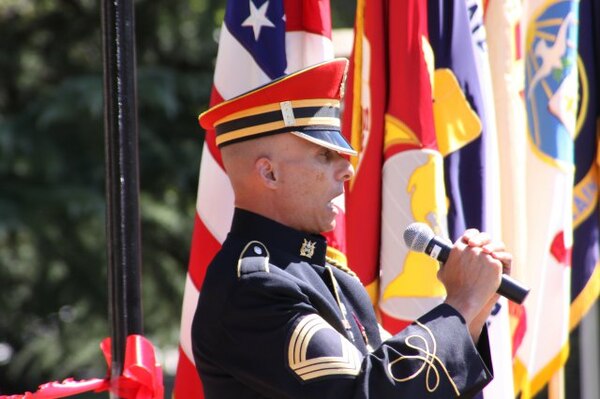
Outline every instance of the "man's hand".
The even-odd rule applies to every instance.
[[[487,242],[481,247],[483,252],[488,254],[502,263],[502,274],[510,275],[512,260],[512,255],[506,251],[504,243],[499,241],[495,242]],[[488,318],[494,306],[497,302],[500,296],[496,293],[485,305],[469,326],[469,330],[476,343],[484,324]],[[473,246],[479,246],[484,240],[478,242],[476,238],[475,240],[468,240],[466,245]]]
[[[447,262],[441,267],[438,273],[438,277],[445,286],[447,293],[446,303],[452,306],[464,316],[473,339],[476,343],[484,324],[498,298],[496,293],[501,281],[502,274],[510,272],[512,257],[506,250],[503,242],[493,242],[488,234],[480,232],[475,229],[469,229],[454,244]]]

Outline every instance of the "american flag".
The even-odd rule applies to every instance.
[[[220,36],[211,99],[211,106],[250,90],[278,77],[322,61],[333,58],[333,47],[331,39],[331,20],[329,0],[229,0],[227,5]],[[223,167],[219,151],[216,146],[214,131],[207,131],[200,168],[195,220],[182,309],[178,365],[173,396],[180,399],[204,397],[193,359],[191,341],[191,324],[207,266],[220,247],[229,229],[234,209],[233,192]]]

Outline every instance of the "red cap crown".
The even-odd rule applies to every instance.
[[[348,61],[344,59],[335,59],[312,66],[270,82],[265,85],[217,105],[198,116],[202,128],[216,130],[216,141],[219,146],[273,134],[291,132],[314,143],[351,155],[357,154],[340,134],[340,125],[339,112]]]

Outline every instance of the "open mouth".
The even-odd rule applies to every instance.
[[[340,191],[342,192],[339,192],[334,196],[330,199],[330,203],[334,205],[338,208],[344,208],[344,202],[345,198],[344,195],[344,191]]]
[[[327,206],[329,210],[333,212],[335,215],[339,214],[339,207],[333,202],[329,202]]]

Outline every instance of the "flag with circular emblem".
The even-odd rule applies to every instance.
[[[514,372],[516,387],[523,399],[531,398],[541,390],[565,364],[569,349],[569,317],[573,214],[574,142],[576,127],[578,79],[577,56],[579,13],[579,1],[531,0],[524,4],[524,59],[525,86],[523,93],[526,108],[525,153],[524,162],[525,190],[524,197],[526,221],[525,266],[519,269],[519,276],[524,284],[532,288],[524,305],[527,329],[516,353]]]

